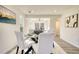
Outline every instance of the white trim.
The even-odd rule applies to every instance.
[[[72,45],[78,48],[79,48],[79,45],[75,44],[70,41],[62,39],[63,40]]]
[[[54,43],[55,47],[53,49],[53,53],[56,54],[68,54],[62,49],[64,48],[61,48],[55,41]]]

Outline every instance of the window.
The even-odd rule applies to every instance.
[[[34,18],[36,17],[31,18],[33,17],[29,17],[28,19],[27,17],[27,21],[28,25],[27,23],[28,27],[27,25],[28,31],[31,30],[46,30],[46,31],[50,29],[50,18],[46,17],[39,17],[41,18],[38,17]],[[26,23],[25,22],[25,24],[26,24]]]

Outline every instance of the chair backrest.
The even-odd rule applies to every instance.
[[[48,54],[52,52],[53,46],[53,42],[55,38],[53,33],[41,33],[40,35],[39,33],[38,42],[39,45],[38,54]]]
[[[15,32],[17,40],[17,45],[20,47],[18,48],[24,49],[25,47],[23,37],[23,32]]]

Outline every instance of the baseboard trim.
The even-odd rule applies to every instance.
[[[59,52],[56,51],[54,51],[54,54],[67,54],[65,51],[60,45],[58,45],[58,43],[54,42],[55,45],[55,48],[52,49],[55,49],[57,47],[59,49],[60,49]],[[61,52],[59,53],[59,52]]]
[[[68,40],[64,40],[63,38],[62,40],[66,41],[68,43],[76,47],[79,48],[79,45],[73,44],[72,42],[69,42]],[[60,38],[61,39],[61,38]]]
[[[9,50],[10,51],[5,52],[5,54],[10,54],[16,47],[15,45],[14,47]]]

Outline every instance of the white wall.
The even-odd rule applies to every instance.
[[[66,28],[65,23],[65,17],[71,15],[78,13],[79,14],[78,10],[76,9],[72,10],[70,10],[64,13],[60,21],[61,21],[60,28],[60,38],[66,41],[75,46],[79,48],[79,20],[78,23],[78,28]]]
[[[60,28],[60,22],[58,21],[56,21],[56,32],[59,36]]]
[[[20,31],[20,26],[24,27],[24,21],[25,15],[19,12],[17,12],[16,15],[16,25],[17,31]]]
[[[57,19],[61,16],[59,15],[57,16],[52,16],[50,22],[50,28],[56,35],[59,30],[59,28],[57,31],[56,24]]]
[[[61,16],[56,19],[55,27],[56,25],[56,29],[55,32],[56,30],[56,35],[60,35],[60,18]]]
[[[0,55],[2,53],[6,53],[7,52],[11,49],[16,46],[16,39],[14,31],[16,30],[16,26],[14,25],[4,23],[0,23]]]

